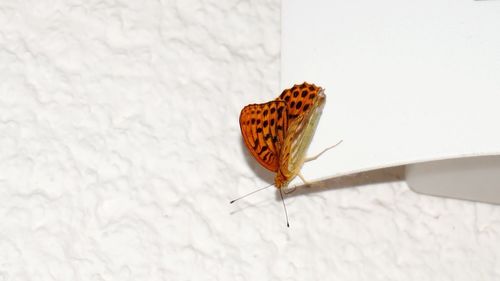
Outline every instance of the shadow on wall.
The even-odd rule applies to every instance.
[[[363,172],[345,176],[337,177],[301,185],[291,188],[290,192],[285,191],[287,197],[291,197],[330,190],[356,187],[370,184],[394,182],[403,180],[405,173],[405,165],[380,169]],[[275,201],[282,201],[278,190],[276,190],[275,197]]]
[[[324,180],[296,186],[287,191],[284,190],[286,197],[291,197],[320,192],[327,190],[356,187],[370,184],[394,182],[403,180],[405,173],[405,165],[379,169],[338,177],[336,177]],[[240,138],[240,142],[247,164],[260,179],[270,184],[274,184],[274,173],[262,167],[254,157],[250,153],[246,147],[242,137]],[[281,201],[279,190],[275,189],[275,198],[277,201]]]
[[[363,172],[345,176],[337,177],[301,185],[290,188],[289,194],[288,192],[285,198],[332,190],[357,187],[365,185],[381,183],[387,183],[400,181],[404,179],[405,171],[405,165],[380,169]],[[245,154],[247,161],[252,168],[260,177],[260,173],[264,174],[262,178],[271,184],[273,181],[273,173],[270,172],[259,166],[259,164],[255,165],[257,161],[247,152],[245,147]],[[269,199],[262,199],[255,203],[248,203],[241,205],[229,214],[233,215],[244,210],[244,209],[258,206],[262,207],[268,205],[272,205]],[[269,187],[275,189],[275,200],[281,202],[279,190],[273,187]]]

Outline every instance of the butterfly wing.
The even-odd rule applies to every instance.
[[[287,182],[293,179],[299,172],[305,160],[307,151],[319,121],[326,99],[322,88],[309,84],[305,83],[301,85],[297,85],[290,89],[284,91],[281,97],[287,102],[287,107],[290,111],[288,114],[288,128],[285,139],[283,143],[283,147],[279,162],[280,169],[278,177]],[[296,93],[302,89],[302,92]]]
[[[277,99],[278,100],[282,100],[286,102],[287,108],[288,121],[291,122],[300,116],[308,113],[314,106],[321,92],[323,91],[322,88],[315,85],[305,82],[299,85],[295,85],[291,88],[285,89]]]
[[[262,104],[254,104],[248,105],[242,109],[240,116],[240,129],[246,146],[256,160],[263,166],[270,171],[277,172],[279,168],[279,156],[288,126],[286,107],[286,102],[276,100]]]

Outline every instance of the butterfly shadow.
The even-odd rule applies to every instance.
[[[395,182],[400,181],[404,179],[405,171],[404,165],[400,166],[385,168],[363,172],[337,177],[327,179],[306,184],[303,184],[292,187],[290,187],[290,191],[285,191],[287,197],[292,197],[314,193],[322,192],[328,190],[335,190],[362,186],[371,184]],[[277,189],[276,194],[276,200],[281,201],[280,192]]]

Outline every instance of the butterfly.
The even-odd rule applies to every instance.
[[[306,160],[306,153],[317,126],[326,101],[326,96],[323,89],[315,85],[305,82],[283,91],[275,100],[260,104],[251,104],[244,107],[241,112],[239,122],[244,142],[253,157],[265,168],[275,173],[274,185],[278,188],[284,187],[299,174],[302,166]]]
[[[323,153],[339,144],[329,147],[314,157],[306,158],[306,153],[316,129],[326,101],[324,89],[318,86],[305,82],[283,91],[275,100],[265,103],[247,105],[242,109],[239,120],[242,137],[247,148],[255,159],[265,168],[275,173],[274,186],[279,189],[285,212],[288,227],[288,217],[285,204],[283,199],[282,188],[287,186],[297,175],[306,183],[307,183],[300,173],[300,169],[305,162],[318,158]],[[231,203],[268,187],[268,186],[252,192],[230,202]]]

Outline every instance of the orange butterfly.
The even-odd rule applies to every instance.
[[[323,88],[305,82],[288,89],[284,90],[279,97],[272,101],[261,104],[253,104],[245,106],[241,112],[239,121],[242,135],[246,146],[252,155],[262,166],[276,174],[274,184],[279,190],[282,197],[281,188],[285,186],[298,175],[302,180],[306,182],[300,174],[300,170],[305,161],[315,159],[324,152],[332,147],[326,149],[318,155],[310,159],[306,159],[306,153],[319,121],[326,99]]]
[[[322,88],[305,82],[300,85],[295,85],[291,88],[284,90],[280,96],[273,101],[261,104],[252,104],[243,108],[240,117],[240,128],[246,146],[254,158],[264,167],[271,171],[276,173],[275,185],[278,189],[287,185],[293,178],[299,174],[301,167],[306,159],[306,151],[312,139],[325,103],[326,97]]]

